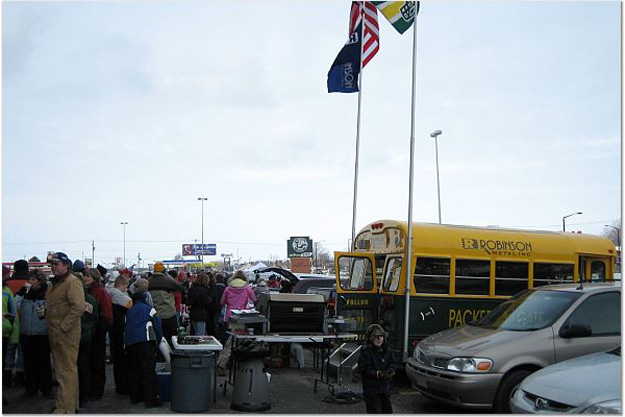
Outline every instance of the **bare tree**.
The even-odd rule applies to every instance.
[[[609,225],[605,225],[602,235],[606,237],[612,241],[615,245],[620,248],[621,242],[621,220],[615,220]]]
[[[318,268],[319,267],[322,269],[328,269],[332,267],[334,262],[333,256],[329,253],[327,249],[323,247],[321,243],[317,243],[316,260]]]

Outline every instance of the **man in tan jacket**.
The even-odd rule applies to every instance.
[[[78,408],[78,383],[77,360],[81,333],[80,320],[85,308],[85,302],[83,284],[77,277],[71,274],[71,262],[65,253],[57,252],[50,259],[53,277],[46,293],[46,311],[45,316],[48,326],[51,351],[55,369],[56,379],[59,384],[54,413],[75,413]]]

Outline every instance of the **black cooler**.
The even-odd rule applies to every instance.
[[[268,333],[325,333],[325,325],[326,307],[323,295],[317,294],[300,294],[278,293],[278,294],[268,294],[268,300],[267,317],[269,321],[268,328]]]

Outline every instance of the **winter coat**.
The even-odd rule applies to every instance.
[[[84,311],[85,305],[84,288],[82,283],[77,277],[70,273],[65,278],[59,278],[48,285],[45,302],[46,306],[45,318],[48,324],[48,332],[51,339],[68,338],[77,343],[80,339],[80,318]]]
[[[160,342],[162,335],[162,330],[161,319],[156,316],[156,310],[143,301],[136,300],[134,296],[133,298],[135,301],[131,309],[127,312],[124,338],[126,347],[139,343],[149,341]]]
[[[377,379],[377,371],[391,371],[392,353],[383,345],[381,349],[366,343],[361,349],[358,361],[358,367],[362,377],[364,393],[379,394],[386,394],[390,393],[391,383],[391,379]]]
[[[151,295],[154,307],[156,311],[156,317],[163,319],[167,319],[176,316],[175,300],[174,299],[173,293],[182,291],[182,285],[173,280],[174,279],[162,273],[154,273],[150,279],[148,289]]]
[[[8,337],[10,344],[17,344],[19,341],[19,318],[17,312],[17,307],[11,289],[3,283],[2,291],[3,297],[3,304],[2,308],[3,318],[3,333],[2,331],[3,338]]]
[[[233,309],[247,309],[248,301],[256,302],[256,297],[249,285],[244,281],[238,278],[231,281],[223,294],[221,300],[221,306],[225,305],[226,307],[225,321],[227,321],[231,315]]]
[[[6,283],[9,287],[14,295],[16,295],[24,286],[28,281],[27,279],[27,275],[22,276],[22,274],[16,274],[14,273],[11,277],[6,280]]]
[[[85,304],[84,311],[81,317],[81,334],[80,343],[92,342],[93,338],[93,334],[96,326],[99,319],[99,312],[98,305],[96,300],[90,293],[86,292],[85,295]]]
[[[190,307],[189,317],[191,321],[207,321],[209,317],[209,313],[212,317],[212,310],[214,301],[207,286],[195,283],[194,283],[188,293],[187,300]]]
[[[20,335],[48,335],[48,327],[44,318],[40,318],[37,314],[37,309],[45,308],[45,295],[47,291],[47,283],[42,283],[38,290],[30,289],[28,292],[24,287],[15,295],[15,299],[20,318]]]
[[[218,313],[222,310],[222,306],[221,302],[223,295],[224,292],[227,287],[225,283],[219,283],[219,282],[215,284],[215,288],[216,298],[214,298],[220,302],[218,303],[214,303],[215,312]]]
[[[105,289],[111,298],[113,313],[113,325],[108,334],[118,336],[118,340],[122,340],[124,330],[127,311],[132,307],[132,300],[128,294],[122,291],[114,287]]]
[[[132,304],[132,300],[128,294],[118,289],[118,288],[113,287],[111,288],[106,288],[105,290],[109,296],[113,305],[118,305],[123,307],[127,310],[131,308]]]
[[[88,288],[88,292],[94,297],[98,305],[99,315],[98,322],[96,325],[96,329],[105,332],[113,325],[113,315],[111,298],[103,287],[102,288],[98,282],[93,282]]]

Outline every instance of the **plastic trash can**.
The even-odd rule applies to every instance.
[[[206,412],[213,401],[213,387],[215,360],[215,356],[213,352],[209,351],[190,351],[174,350],[171,355],[171,398],[170,407],[172,411],[184,413]]]

